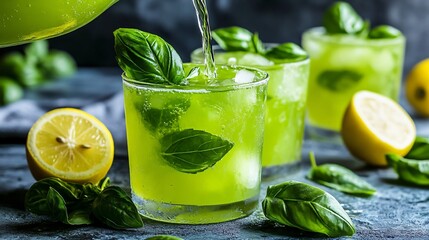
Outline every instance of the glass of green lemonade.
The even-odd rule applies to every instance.
[[[252,66],[267,72],[270,77],[268,88],[264,138],[262,163],[263,169],[262,174],[264,178],[281,174],[287,174],[297,172],[301,157],[301,152],[304,132],[308,79],[309,71],[309,59],[306,57],[296,61],[273,59],[265,57],[260,54],[240,51],[224,51],[218,46],[214,46],[215,61],[218,63],[235,65]],[[192,51],[191,58],[192,62],[200,63],[204,61],[203,59],[202,48]],[[268,49],[278,45],[279,44],[265,44]]]
[[[209,78],[203,74],[205,65],[183,64],[187,76],[186,85],[166,85],[145,83],[123,76],[123,85],[132,195],[134,201],[143,215],[149,218],[165,222],[195,224],[215,223],[234,219],[249,215],[257,208],[260,188],[261,170],[261,152],[263,140],[265,105],[268,76],[265,72],[252,68],[225,66],[217,65],[217,77]]]
[[[328,140],[333,140],[341,128],[342,118],[348,104],[354,93],[363,90],[367,90],[384,95],[395,100],[399,98],[404,56],[405,38],[399,31],[389,26],[383,26],[371,29],[359,17],[349,5],[341,2],[331,7],[334,16],[328,11],[325,15],[325,27],[318,27],[310,29],[303,34],[302,45],[311,57],[311,65],[308,96],[308,112],[309,132],[313,137]],[[350,33],[351,29],[338,29],[347,24],[340,24],[333,26],[334,18],[349,20],[352,26],[361,26],[358,32]],[[337,32],[328,32],[333,28]],[[344,8],[346,11],[341,12]]]

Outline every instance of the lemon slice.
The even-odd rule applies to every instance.
[[[406,111],[396,102],[384,96],[368,91],[360,91],[354,95],[346,111],[343,119],[341,132],[344,143],[351,153],[358,158],[372,165],[379,166],[386,166],[385,154],[390,153],[395,153],[399,155],[404,156],[411,148],[416,136],[416,129],[413,121]]]
[[[57,177],[69,182],[85,183],[87,182],[96,183],[106,175],[112,164],[114,153],[114,145],[111,133],[104,124],[93,116],[81,110],[69,108],[61,108],[49,112],[43,115],[32,127],[29,132],[26,145],[27,155],[27,159],[30,170],[36,180],[48,177]]]

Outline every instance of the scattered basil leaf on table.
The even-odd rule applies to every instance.
[[[297,45],[293,43],[285,43],[272,48],[271,48],[267,51],[265,56],[269,58],[280,59],[289,59],[293,61],[297,61],[305,59],[308,57],[307,53],[300,47]]]
[[[408,159],[423,160],[429,160],[429,139],[424,137],[418,136],[417,136],[411,149],[411,150],[403,157]]]
[[[60,221],[65,224],[76,225],[91,224],[92,222],[90,218],[90,212],[84,211],[80,211],[78,210],[74,212],[69,216],[67,207],[66,202],[59,192],[54,189],[55,188],[50,187],[46,197],[47,203],[50,209],[50,218]]]
[[[362,196],[370,196],[377,192],[375,188],[355,174],[350,170],[346,168],[336,164],[325,164],[317,166],[317,164],[313,152],[310,152],[310,156],[311,166],[312,166],[307,175],[307,178],[315,182],[328,187],[345,193]]]
[[[356,12],[353,8],[349,3],[339,1],[335,3],[324,13],[323,18],[323,24],[328,34],[355,34],[357,35],[366,32],[369,27],[369,23],[364,21]]]
[[[84,184],[69,183],[57,178],[48,178],[40,180],[32,185],[26,194],[25,199],[25,206],[28,211],[40,215],[48,216],[53,220],[72,225],[92,224],[94,220],[93,215],[96,215],[98,219],[108,226],[118,228],[141,227],[138,222],[141,218],[137,219],[135,206],[127,195],[118,187],[109,187],[110,181],[108,177],[102,180],[96,185],[88,183]],[[111,193],[113,188],[116,193]],[[116,220],[110,220],[113,216]],[[114,204],[114,207],[108,204]]]
[[[56,78],[60,78],[70,76],[74,74],[77,68],[76,62],[74,60],[67,52],[55,50],[52,50],[43,58],[38,61],[38,67],[42,73],[44,77],[51,79]]]
[[[145,239],[146,240],[183,240],[182,238],[170,235],[155,235],[157,236],[153,236]]]
[[[156,35],[141,31],[136,29],[120,28],[114,32],[116,57],[117,61],[119,65],[125,73],[127,77],[140,81],[159,84],[179,85],[186,80],[181,58],[172,46],[165,41],[160,37]]]
[[[181,131],[170,133],[166,135],[160,140],[161,146],[161,155],[169,165],[179,171],[186,173],[196,173],[201,172],[216,164],[219,161],[231,150],[234,144],[231,142],[218,136],[214,135],[204,131],[191,129],[186,129]]]
[[[373,39],[387,39],[396,38],[402,35],[402,33],[397,29],[393,27],[386,25],[382,25],[377,27],[376,27],[371,30],[368,35],[368,38]]]
[[[330,237],[351,236],[355,233],[355,228],[350,218],[345,211],[334,197],[320,189],[307,184],[294,181],[288,181],[277,185],[269,186],[267,192],[266,196],[262,203],[263,211],[267,218],[281,224],[307,231],[321,233]]]
[[[420,160],[408,159],[395,154],[387,154],[386,157],[389,166],[391,166],[398,175],[399,179],[405,182],[421,186],[429,186],[429,160]]]
[[[101,193],[95,200],[93,204],[93,213],[97,219],[106,225],[116,229],[133,228],[138,228],[143,226],[142,220],[135,205],[129,197],[120,187],[115,186],[111,186],[104,189]]]
[[[359,73],[349,70],[328,70],[323,72],[319,75],[317,79],[317,83],[321,86],[331,91],[338,92],[344,91],[353,87],[354,86],[362,79],[363,75]]]

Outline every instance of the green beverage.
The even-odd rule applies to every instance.
[[[280,173],[284,174],[296,171],[296,166],[301,158],[301,150],[303,138],[305,119],[308,77],[309,71],[309,60],[304,52],[297,56],[290,54],[288,58],[275,58],[269,51],[279,46],[297,46],[289,44],[285,45],[265,44],[264,50],[258,53],[244,49],[236,49],[225,51],[218,46],[214,46],[215,62],[221,64],[242,65],[256,67],[268,73],[270,77],[268,88],[267,104],[265,122],[265,129],[263,151],[263,175],[264,177]],[[253,34],[244,29],[236,27],[220,29],[214,31],[214,35],[218,42],[222,43],[218,36],[224,35],[228,35],[231,42],[233,33],[240,36],[249,35],[248,39],[252,39]],[[203,62],[202,53],[202,49],[197,49],[191,55],[191,61],[198,63]],[[228,46],[223,46],[223,48],[228,48]]]
[[[75,0],[8,0],[4,0],[0,2],[0,47],[15,45],[37,40],[56,36],[64,34],[74,30],[82,26],[91,21],[103,12],[118,0],[93,0],[89,1]]]
[[[234,219],[248,215],[257,208],[260,187],[261,171],[261,153],[263,137],[267,76],[265,72],[251,68],[223,66],[217,65],[215,78],[205,75],[205,65],[187,64],[182,65],[176,52],[166,57],[161,54],[175,51],[171,47],[152,35],[140,31],[132,36],[129,30],[117,30],[116,35],[116,49],[119,63],[124,70],[123,83],[131,185],[133,199],[142,214],[146,217],[165,222],[198,224],[220,222]],[[154,50],[144,56],[157,55],[154,59],[161,62],[160,65],[154,64],[153,72],[147,73],[147,66],[153,62],[146,62],[146,71],[142,73],[141,68],[130,72],[128,67],[134,68],[130,62],[146,61],[138,56],[129,56],[147,45],[147,50],[156,45],[167,51]],[[138,41],[130,43],[141,36],[150,43]],[[160,75],[154,73],[159,70],[165,74]],[[125,47],[133,49],[128,52]]]
[[[405,38],[398,30],[388,26],[377,27],[371,30],[368,26],[354,11],[347,3],[338,3],[329,9],[324,18],[325,27],[312,28],[303,34],[303,47],[309,54],[311,58],[311,67],[309,84],[308,109],[308,120],[313,129],[320,133],[336,132],[340,131],[343,114],[352,96],[358,91],[367,90],[381,94],[398,101],[402,74],[402,68],[404,56]],[[338,24],[342,21],[349,21],[350,25],[356,28],[340,29],[345,24]]]

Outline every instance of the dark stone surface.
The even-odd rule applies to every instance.
[[[327,144],[323,145],[307,140],[305,144],[303,166],[300,172],[292,176],[286,176],[262,184],[261,200],[268,185],[291,179],[309,183],[319,187],[331,193],[343,206],[348,212],[356,226],[356,234],[351,238],[356,239],[429,239],[429,193],[427,189],[403,185],[397,182],[395,174],[389,169],[376,169],[366,168],[362,163],[352,159],[342,147]],[[144,220],[145,225],[142,229],[121,231],[107,229],[100,226],[86,226],[76,227],[51,222],[47,219],[24,211],[23,201],[25,193],[34,181],[27,167],[24,146],[20,145],[0,146],[0,238],[7,239],[27,239],[31,238],[46,239],[50,238],[64,239],[143,239],[150,236],[160,234],[167,234],[179,236],[188,239],[256,239],[263,238],[272,239],[323,238],[323,236],[308,233],[274,224],[265,218],[260,209],[249,217],[225,223],[206,225],[178,225],[159,223],[149,220]],[[321,186],[310,182],[304,178],[309,166],[306,156],[309,150],[314,150],[320,162],[334,162],[347,166],[376,187],[378,191],[376,195],[370,198],[362,198],[350,196]],[[117,157],[108,175],[112,178],[113,184],[128,188],[128,165],[126,159]]]

